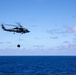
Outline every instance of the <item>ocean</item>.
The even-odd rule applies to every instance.
[[[76,75],[76,56],[0,56],[0,75]]]

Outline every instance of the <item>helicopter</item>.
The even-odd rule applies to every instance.
[[[1,24],[1,26],[4,31],[13,32],[15,33],[13,34],[17,33],[26,34],[24,33],[29,33],[30,31],[29,30],[25,28],[21,25],[19,23],[15,23],[18,25],[5,24]],[[16,26],[16,27],[8,29],[7,28],[6,29],[4,25],[12,26]],[[20,47],[20,44],[18,44],[17,47]]]
[[[17,25],[19,26],[8,24],[5,25],[16,26],[15,28],[10,29],[6,29],[2,23],[1,25],[3,30],[5,31],[14,32],[15,35],[15,31],[17,33],[25,34],[23,33],[29,33],[30,31],[28,29],[24,28],[19,24]]]

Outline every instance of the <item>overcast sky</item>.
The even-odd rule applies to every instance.
[[[16,34],[11,33],[13,32],[9,32],[3,31],[1,27],[0,28],[0,55],[76,55],[76,0],[0,0],[0,24],[7,24],[5,23],[11,24],[15,24],[15,22],[19,22],[21,23],[23,27],[27,28],[30,32],[31,33],[21,34],[20,41],[19,38],[20,34],[16,33]],[[20,44],[21,46],[21,48],[17,48],[17,44]],[[14,27],[8,26],[4,26],[7,28],[12,28]]]

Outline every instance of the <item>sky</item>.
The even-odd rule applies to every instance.
[[[5,25],[6,28],[14,28],[11,26],[6,26],[5,24],[15,24],[15,22],[19,22],[23,27],[27,28],[30,32],[31,33],[21,34],[17,33],[13,34],[13,32],[7,32],[2,30],[1,25],[0,28],[0,56],[5,55],[16,55],[21,56],[21,55],[25,56],[30,55],[57,55],[63,56],[61,55],[69,55],[76,56],[76,0],[0,0],[0,25],[3,24]],[[19,44],[22,46],[19,48],[17,48],[17,44]],[[20,41],[19,39],[20,37]]]

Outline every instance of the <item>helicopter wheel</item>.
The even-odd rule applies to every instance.
[[[20,44],[18,44],[17,47],[20,47]]]

